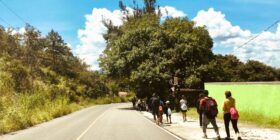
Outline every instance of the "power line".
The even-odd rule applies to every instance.
[[[7,26],[11,27],[11,26],[7,21],[0,17],[0,20],[4,22],[6,25],[7,23]]]
[[[0,0],[1,4],[5,7],[11,12],[19,19],[25,24],[27,24],[27,22],[20,16],[11,8],[2,0]]]
[[[258,37],[264,32],[267,31],[278,23],[280,22],[280,20],[278,20],[272,24],[265,29],[264,31],[257,35],[251,38],[246,42],[240,46],[236,48],[240,48],[246,45],[257,38]]]

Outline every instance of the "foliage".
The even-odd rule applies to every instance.
[[[279,73],[279,69],[274,68],[270,66],[268,66],[260,62],[252,60],[247,61],[247,63],[244,63],[239,60],[236,56],[230,55],[224,55],[226,56],[219,55],[215,55],[213,60],[209,63],[198,68],[197,71],[198,75],[206,82],[232,82],[253,81],[275,81],[280,80],[279,76],[277,74]]]
[[[93,89],[99,89],[104,95],[106,94],[102,85],[104,85],[100,78],[100,74],[97,72],[90,71],[88,66],[75,56],[74,56],[69,48],[58,33],[54,31],[50,31],[46,37],[42,36],[38,30],[30,25],[26,25],[24,34],[14,34],[12,29],[6,30],[1,27],[0,30],[0,64],[1,76],[3,80],[1,78],[1,87],[10,88],[9,91],[17,92],[18,94],[27,92],[30,93],[34,93],[39,86],[53,87],[54,91],[59,93],[62,89],[70,96],[72,93],[78,96],[85,97],[90,96],[87,93]]]
[[[200,82],[201,84],[201,79],[194,75],[189,76],[186,80],[185,83],[187,87],[187,88],[194,89],[195,87],[199,87]]]
[[[155,1],[144,1],[146,6],[142,9],[135,7],[136,12],[132,15],[124,19],[124,25],[117,27],[113,26],[110,22],[104,22],[109,31],[104,35],[107,42],[106,48],[103,54],[100,58],[100,65],[104,73],[110,78],[120,81],[124,81],[130,88],[136,92],[138,97],[143,97],[150,96],[154,91],[160,95],[166,95],[169,90],[169,81],[175,74],[180,77],[186,78],[193,74],[197,68],[203,64],[207,64],[213,55],[211,50],[213,43],[207,30],[203,27],[198,27],[194,26],[194,22],[189,21],[187,18],[180,18],[168,19],[162,22],[160,20],[160,15],[155,12]]]
[[[100,73],[88,70],[90,68],[78,58],[72,54],[71,50],[63,40],[61,36],[53,30],[49,32],[47,36],[42,36],[40,32],[36,28],[29,25],[26,25],[24,34],[14,33],[13,29],[5,29],[0,26],[0,110],[0,134],[9,132],[28,127],[69,113],[80,108],[84,103],[87,100],[104,96],[109,93],[106,86],[101,78]]]
[[[257,61],[249,60],[244,66],[240,68],[240,79],[243,79],[247,81],[274,81],[279,80],[276,75],[277,75],[277,73],[276,69],[266,65],[262,63]]]
[[[51,100],[45,97],[41,94],[20,94],[12,97],[2,96],[0,97],[0,101],[1,105],[5,107],[1,109],[0,120],[0,134],[6,133],[25,128],[32,126],[36,124],[56,118],[74,111],[80,108],[80,106],[76,104],[70,104],[69,99],[62,96],[58,97],[53,100]]]

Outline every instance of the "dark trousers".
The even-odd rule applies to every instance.
[[[238,120],[232,120],[230,114],[231,113],[227,113],[225,114],[224,115],[224,122],[227,135],[227,137],[230,137],[229,124],[231,120],[232,124],[232,125],[234,129],[235,133],[239,133],[239,131],[237,125]]]
[[[202,125],[202,111],[200,111],[199,114],[199,123],[201,127]]]

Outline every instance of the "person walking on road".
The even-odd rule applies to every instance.
[[[159,114],[159,118],[158,116],[159,120],[158,118],[158,124],[163,124],[163,120],[164,108],[164,103],[161,99],[160,101],[159,108],[158,107],[159,112],[158,110]],[[160,99],[159,96],[158,98]]]
[[[156,95],[155,93],[154,93],[151,98],[150,100],[151,108],[154,120],[154,121],[158,122],[159,114],[159,107],[160,103],[159,99]]]
[[[227,136],[225,140],[230,139],[230,135],[229,126],[230,120],[232,124],[232,125],[238,139],[240,140],[241,138],[239,134],[239,130],[237,125],[239,116],[238,111],[237,112],[235,104],[235,100],[232,96],[230,91],[225,91],[225,98],[224,103],[222,108],[224,113],[224,122]]]
[[[171,111],[170,101],[166,101],[165,104],[165,111],[167,122],[168,123],[172,124],[170,123],[172,123],[171,119],[172,109]]]
[[[202,112],[199,107],[200,103],[200,101],[203,97],[204,94],[202,93],[200,94],[199,95],[199,99],[197,101],[197,107],[196,105],[197,109],[197,113],[199,114],[199,124],[201,128],[202,126]]]
[[[207,139],[206,129],[208,124],[210,123],[212,124],[217,136],[217,139],[219,140],[221,139],[219,134],[219,130],[216,121],[216,117],[218,113],[217,104],[215,100],[213,98],[209,97],[208,96],[208,92],[206,92],[206,93],[200,101],[200,105],[199,107],[202,112],[202,123],[203,127],[202,127],[204,135],[203,138]]]
[[[135,106],[136,102],[136,98],[135,95],[132,99],[132,102],[133,108],[137,108]]]
[[[182,114],[183,120],[184,122],[187,121],[187,113],[186,115],[187,109],[187,101],[184,95],[182,95],[182,97],[180,101],[180,107]]]
[[[138,99],[136,105],[137,103],[137,110],[140,111],[141,111],[141,101],[142,100]]]

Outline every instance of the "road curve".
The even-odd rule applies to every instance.
[[[114,104],[95,106],[84,109],[63,117],[55,119],[49,122],[44,123],[25,130],[19,131],[5,135],[1,136],[0,140],[177,140],[178,138],[158,127],[150,121],[145,118],[140,114],[137,111],[131,110],[131,104],[126,103],[124,104]]]

